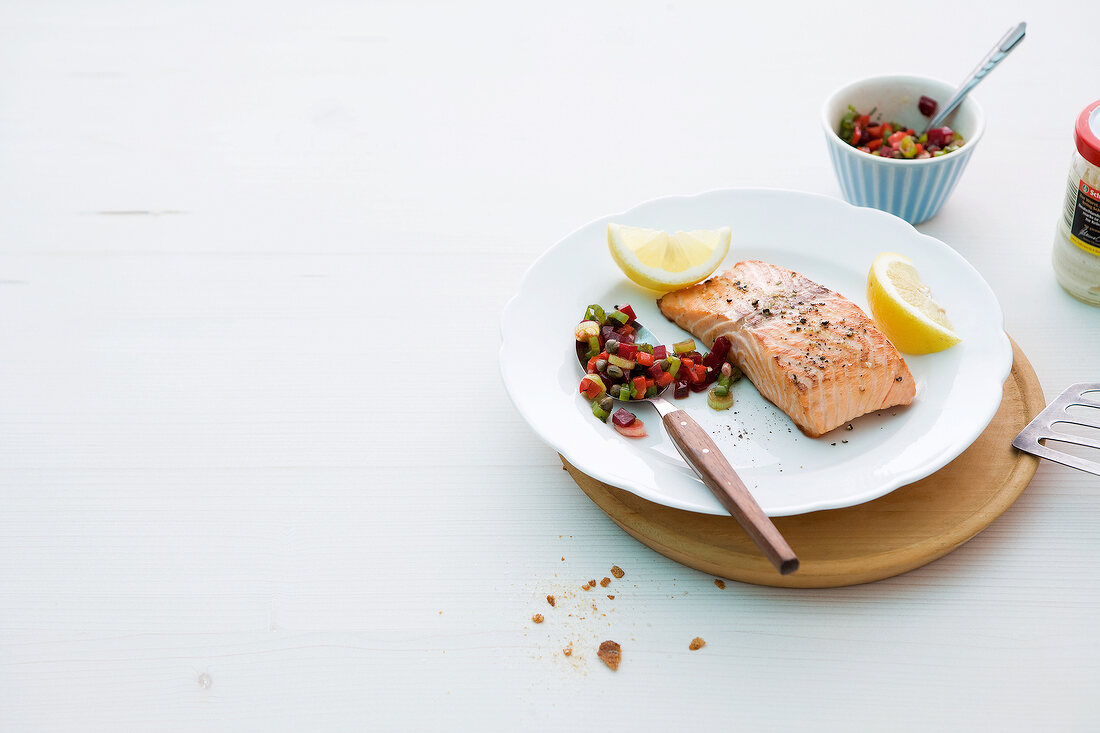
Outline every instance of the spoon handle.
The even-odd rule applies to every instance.
[[[763,511],[732,467],[705,430],[683,410],[675,410],[662,415],[662,421],[669,435],[685,459],[700,476],[708,488],[738,522],[783,576],[793,572],[799,567],[798,558],[767,515]]]
[[[974,87],[1023,40],[1026,32],[1026,22],[1021,22],[1009,30],[956,90],[949,100],[929,122],[924,131],[940,126],[946,118],[961,102]]]

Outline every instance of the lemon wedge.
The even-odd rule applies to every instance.
[[[668,292],[700,281],[712,274],[728,253],[731,235],[729,226],[714,230],[678,231],[672,234],[664,231],[609,223],[607,235],[609,250],[614,260],[623,272],[635,283],[659,292]]]
[[[900,351],[911,354],[925,354],[941,351],[960,342],[942,307],[932,298],[930,288],[923,283],[911,260],[900,254],[885,252],[876,257],[868,274],[867,295],[872,316],[879,327]]]

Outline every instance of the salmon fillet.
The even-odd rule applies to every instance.
[[[791,270],[761,261],[742,261],[729,270],[703,282],[662,296],[657,302],[663,314],[712,348],[717,337],[726,336],[731,344],[729,360],[737,364],[763,396],[785,412],[806,435],[815,438],[863,414],[897,405],[909,405],[915,396],[915,380],[895,347],[856,304],[839,294]]]

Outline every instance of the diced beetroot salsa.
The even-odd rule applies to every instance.
[[[927,133],[919,135],[912,129],[895,122],[883,122],[880,114],[876,117],[874,109],[864,115],[849,104],[848,111],[841,120],[838,135],[850,145],[864,152],[878,156],[897,159],[922,159],[941,156],[956,150],[965,143],[962,135],[946,126],[929,129]],[[933,116],[938,105],[935,100],[922,95],[918,104],[921,114],[927,117]]]
[[[619,427],[627,427],[634,423],[637,419],[635,415],[624,408],[618,408],[612,415],[611,417],[613,424]]]
[[[626,408],[614,409],[614,400],[629,401],[654,397],[670,385],[674,385],[673,396],[679,400],[694,392],[701,392],[719,380],[727,393],[735,370],[740,377],[740,371],[726,364],[731,345],[726,337],[718,337],[710,353],[703,355],[696,348],[693,339],[678,343],[673,347],[636,342],[639,327],[634,310],[628,305],[617,306],[609,312],[598,305],[591,305],[586,310],[584,319],[575,328],[578,355],[586,362],[586,373],[580,383],[580,393],[590,400],[593,415],[605,422],[610,418],[615,430],[629,437],[645,436],[644,423]]]

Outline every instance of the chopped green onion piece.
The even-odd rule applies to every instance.
[[[588,339],[589,348],[586,358],[590,359],[600,354],[601,350],[598,336],[593,336]]]
[[[611,354],[608,359],[609,363],[628,371],[634,368],[635,364],[634,361],[625,359],[615,354]]]
[[[679,354],[689,353],[696,350],[696,345],[693,339],[686,339],[686,340],[672,344],[674,353]]]
[[[605,422],[610,415],[610,412],[603,409],[600,405],[600,400],[594,399],[591,405],[592,413],[599,419]]]
[[[629,320],[629,316],[626,314],[618,310],[616,310],[607,315],[607,319],[615,321],[620,325],[625,325]]]
[[[678,358],[673,356],[667,359],[670,365],[664,370],[674,378],[676,378],[682,361]]]
[[[656,397],[659,391],[655,384],[654,386],[648,387],[646,391],[646,397],[649,398]]]
[[[606,320],[606,316],[605,312],[601,306],[597,304],[591,304],[586,310],[584,320],[594,320],[603,325]]]
[[[731,364],[731,374],[730,376],[731,384],[738,381],[742,378],[743,374],[742,370],[737,366]]]
[[[653,345],[646,343],[637,344],[638,349],[645,352],[649,354],[653,354],[654,349]]]
[[[838,135],[846,140],[851,138],[854,132],[854,124],[857,113],[856,109],[851,105],[848,106],[849,112],[842,118]]]
[[[726,410],[733,406],[734,399],[731,394],[717,395],[717,387],[708,391],[707,401],[709,406],[715,410]]]
[[[723,397],[727,396],[729,393],[729,389],[728,385],[723,385],[719,384],[713,388],[714,393],[715,391],[716,396]]]
[[[729,376],[723,375],[718,378],[718,385],[727,389],[727,391],[733,379]]]

